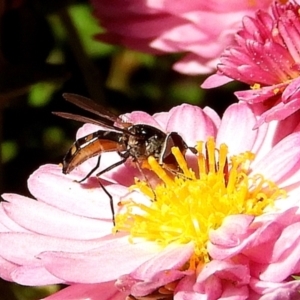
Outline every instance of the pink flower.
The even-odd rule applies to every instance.
[[[256,1],[246,1],[230,0],[225,2],[221,0],[207,1],[200,0],[184,1],[175,0],[163,1],[150,1],[140,0],[134,1],[114,0],[108,1],[90,0],[95,9],[95,15],[100,20],[101,26],[105,28],[106,32],[97,36],[101,41],[123,45],[132,49],[153,54],[172,53],[185,53],[184,57],[173,66],[176,71],[187,74],[205,74],[214,71],[219,57],[223,50],[231,41],[234,33],[239,26],[243,16],[248,15],[252,16],[257,9],[266,9],[271,5],[272,0]]]
[[[299,95],[300,85],[299,71],[300,55],[299,39],[300,37],[299,28],[300,24],[299,15],[299,10],[300,6],[294,2],[284,5],[275,2],[272,7],[272,12],[268,13],[263,11],[257,11],[255,18],[245,17],[243,21],[243,29],[236,34],[235,39],[235,43],[226,49],[222,55],[217,74],[211,76],[203,83],[202,87],[209,88],[224,84],[234,79],[244,82],[251,85],[251,89],[246,91],[240,91],[235,93],[239,100],[247,102],[258,107],[260,117],[256,126],[260,126],[264,122],[269,122],[273,120],[282,120],[300,109]]]
[[[153,116],[140,112],[128,113],[127,118],[134,123],[149,124],[167,132],[174,131],[180,133],[189,146],[193,146],[198,141],[205,141],[196,145],[200,155],[187,153],[188,164],[194,166],[195,173],[188,167],[185,159],[173,149],[183,173],[173,178],[152,157],[148,161],[153,171],[146,173],[147,181],[128,163],[114,169],[101,178],[106,188],[113,197],[116,211],[116,226],[113,233],[112,217],[108,198],[94,176],[81,185],[73,180],[83,178],[95,163],[94,159],[88,160],[69,175],[63,175],[59,165],[44,165],[32,174],[28,181],[29,190],[36,200],[15,194],[4,194],[0,209],[0,245],[0,275],[3,279],[25,285],[42,285],[62,283],[70,286],[46,299],[125,299],[130,295],[136,298],[150,295],[158,298],[165,294],[168,299],[224,299],[230,297],[237,299],[297,299],[300,281],[293,280],[292,276],[300,272],[299,248],[300,242],[299,186],[300,160],[300,142],[299,121],[293,117],[281,123],[264,124],[256,130],[252,130],[256,120],[255,114],[247,105],[242,103],[229,106],[221,120],[211,108],[202,109],[189,105],[183,105]],[[117,153],[105,153],[102,160],[105,166],[110,165],[118,159]],[[99,129],[99,127],[88,124],[79,129],[79,137]],[[162,180],[160,184],[153,185],[154,178]],[[134,182],[134,176],[141,178]]]

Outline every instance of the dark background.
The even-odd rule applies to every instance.
[[[133,110],[143,110],[150,113],[169,110],[173,106],[186,102],[203,107],[207,105],[213,108],[221,115],[226,107],[237,100],[233,97],[234,85],[211,90],[201,90],[200,85],[206,77],[202,76],[187,76],[172,71],[171,65],[179,58],[180,54],[155,57],[147,54],[138,53],[119,47],[102,44],[93,40],[93,35],[102,31],[97,21],[92,16],[92,9],[87,1],[54,0],[50,1],[34,0],[0,0],[0,139],[1,147],[0,192],[11,192],[29,196],[27,188],[27,177],[41,165],[47,163],[58,164],[74,140],[76,131],[81,124],[54,116],[51,111],[66,111],[76,113],[84,113],[62,99],[62,93],[67,92],[75,93],[92,98],[117,113],[129,112]],[[51,293],[59,287],[53,286],[45,288],[28,288],[0,281],[0,299],[19,300],[36,299]]]

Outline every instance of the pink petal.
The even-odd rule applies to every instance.
[[[233,79],[224,75],[222,75],[217,73],[210,76],[201,84],[201,88],[207,89],[212,88],[214,88],[228,83],[232,81],[233,81]]]
[[[150,294],[159,288],[182,278],[187,275],[191,275],[192,271],[188,272],[186,271],[172,270],[165,270],[158,273],[153,277],[151,281],[144,281],[140,282],[137,280],[134,281],[133,279],[129,277],[129,279],[133,283],[130,287],[130,292],[133,296],[137,297],[146,296]],[[118,283],[123,279],[121,278],[123,277],[119,278]],[[129,280],[128,279],[127,277],[125,277],[126,281]],[[126,282],[126,283],[126,286],[128,283]],[[121,286],[123,287],[123,283]]]
[[[270,281],[279,283],[283,281],[292,274],[296,274],[300,272],[299,252],[300,250],[300,238],[291,238],[300,228],[300,223],[298,222],[284,229],[281,235],[275,243],[273,247],[273,254],[272,259],[274,262],[267,265],[253,265],[253,269],[260,279],[264,281]]]
[[[271,300],[275,299],[282,300],[298,300],[299,298],[300,281],[298,280],[279,283],[261,281],[254,278],[252,278],[251,281],[250,285],[252,289],[260,295],[259,299],[266,300]],[[258,299],[257,297],[253,299]]]
[[[21,226],[33,232],[53,236],[65,238],[70,238],[86,240],[100,237],[107,234],[111,233],[112,227],[112,222],[110,221],[106,222],[95,219],[78,216],[69,213],[50,206],[44,203],[33,200],[19,195],[9,194],[4,194],[3,197],[9,203],[2,203],[3,207],[6,213],[10,218]]]
[[[152,126],[161,130],[163,130],[162,129],[159,124],[155,119],[154,117],[144,112],[140,111],[135,111],[128,114],[126,114],[126,115],[130,121],[134,124],[144,124]]]
[[[0,277],[4,280],[9,281],[13,281],[12,277],[11,275],[14,270],[19,266],[15,264],[6,260],[0,256]]]
[[[82,184],[75,182],[61,172],[61,169],[55,165],[43,165],[30,176],[28,180],[28,187],[31,193],[39,200],[65,211],[82,216],[94,218],[111,220],[111,211],[108,197],[99,184],[97,180],[90,180]],[[116,193],[109,188],[107,188],[114,199],[118,199],[119,197],[116,198]],[[60,188],[53,192],[58,185]],[[123,188],[123,195],[125,192],[126,188]],[[117,211],[117,204],[114,209]]]
[[[267,136],[265,137],[266,142],[263,143],[263,147],[265,147],[265,145],[269,143],[268,148],[265,150],[269,151],[279,142],[286,137],[292,133],[299,131],[298,127],[299,127],[300,110],[299,112],[293,114],[285,119],[277,122],[265,123],[259,127],[260,130],[262,126],[267,128]],[[261,155],[261,148],[259,148],[259,155]],[[256,158],[258,157],[257,155]]]
[[[98,247],[102,240],[78,240],[64,239],[36,234],[20,233],[14,232],[16,233],[0,233],[0,245],[8,245],[5,247],[0,247],[0,256],[11,262],[21,265],[41,265],[41,261],[35,257],[42,252],[47,251],[65,251],[80,252],[90,250]]]
[[[194,247],[192,243],[189,244],[180,246],[180,245],[170,247],[157,254],[154,258],[150,259],[128,275],[123,276],[118,279],[117,286],[122,290],[127,290],[136,297],[148,295],[160,287],[177,280],[190,273],[189,271],[180,271],[181,267],[188,261],[194,251]]]
[[[218,146],[222,143],[226,143],[229,148],[230,155],[239,154],[242,152],[251,150],[256,140],[258,134],[256,130],[252,130],[256,122],[256,118],[254,114],[248,105],[240,103],[231,105],[227,108],[223,116],[220,128],[219,128],[216,141]],[[247,137],[245,140],[245,135]]]
[[[20,226],[10,218],[7,215],[3,207],[4,202],[0,202],[0,223],[1,227],[0,228],[0,232],[11,232],[9,231],[16,232],[30,232],[24,228]]]
[[[266,264],[271,262],[272,260],[274,249],[274,244],[281,235],[282,229],[300,220],[300,216],[296,215],[297,208],[292,208],[279,213],[265,214],[255,218],[254,220],[247,229],[247,222],[244,222],[244,226],[236,232],[233,226],[235,217],[233,216],[227,217],[220,228],[210,233],[210,241],[207,246],[209,253],[212,257],[212,258],[222,260],[241,253],[245,254],[250,259],[261,264]],[[230,237],[230,241],[226,246],[226,241],[224,237]],[[261,249],[264,248],[264,256],[261,255]],[[242,216],[237,216],[237,222]]]
[[[249,296],[249,289],[247,285],[244,285],[240,286],[235,284],[235,282],[231,282],[228,280],[226,280],[224,284],[223,282],[223,289],[222,296],[218,299],[223,300],[229,299],[236,300],[245,300],[250,299]]]
[[[237,262],[213,260],[206,264],[200,273],[197,278],[197,289],[206,284],[206,282],[211,276],[215,276],[221,279],[235,283],[237,285],[244,285],[249,283],[251,277],[250,274],[250,267],[246,264],[239,264],[237,259],[235,258]]]
[[[254,217],[249,215],[233,215],[225,218],[223,222],[221,227],[216,230],[211,230],[209,236],[211,242],[218,245],[228,247],[233,247],[239,245],[240,241],[239,236],[245,236],[248,232],[250,224],[253,222]]]
[[[219,128],[221,123],[221,121],[220,117],[215,110],[211,109],[211,108],[207,106],[203,108],[203,112],[211,119],[214,124],[215,128]]]
[[[176,288],[174,300],[188,300],[209,299],[213,300],[220,299],[224,299],[244,300],[249,299],[249,292],[247,286],[237,286],[233,283],[229,281],[224,281],[221,285],[220,281],[213,277],[207,280],[207,285],[202,287],[201,291],[197,290],[198,287],[195,283],[196,280],[194,276],[185,276],[179,283]]]
[[[299,91],[292,96],[294,97],[290,97],[289,101],[287,103],[281,102],[278,101],[282,98],[278,98],[276,102],[273,103],[272,107],[271,107],[263,113],[260,116],[255,127],[256,128],[257,128],[262,124],[265,122],[270,122],[274,120],[283,120],[290,116],[298,111],[300,107],[300,103],[298,95],[299,95]]]
[[[94,250],[79,253],[65,252],[44,252],[38,256],[48,271],[58,277],[70,282],[85,283],[94,283],[108,281],[117,279],[121,275],[129,273],[143,263],[158,253],[159,249],[152,243],[130,244],[127,237],[122,238],[115,238],[114,240],[104,241]]]
[[[64,281],[54,276],[47,271],[44,267],[40,266],[21,266],[17,268],[11,273],[12,279],[13,281],[19,284],[29,286],[41,286],[45,285],[54,284],[65,283]]]
[[[272,148],[276,142],[275,138],[276,136],[276,127],[271,125],[275,125],[274,124],[264,123],[258,128],[253,130],[255,130],[257,134],[257,135],[251,150],[252,153],[255,153],[255,160],[257,160],[268,153]]]
[[[50,296],[43,299],[44,300],[88,300],[123,300],[126,298],[126,294],[119,291],[116,288],[113,281],[109,282],[106,282],[94,284],[74,284]]]
[[[100,130],[107,130],[107,129],[103,127],[103,128],[99,126],[87,123],[88,124],[85,124],[79,128],[76,134],[76,139],[78,139],[92,133],[97,131]]]
[[[205,298],[212,300],[219,299],[222,293],[222,281],[216,276],[211,276],[211,277],[207,279],[204,283],[195,283],[194,287],[194,291],[195,291],[200,295],[204,295]]]
[[[200,299],[201,295],[198,293],[194,291],[194,287],[196,280],[196,276],[193,274],[194,275],[186,276],[180,280],[175,290],[174,295],[174,300],[196,300]]]
[[[260,227],[255,231],[250,227],[248,229],[244,234],[239,235],[239,233],[235,234],[232,227],[227,225],[226,223],[224,224],[218,229],[215,232],[210,238],[211,242],[209,242],[207,247],[210,254],[214,259],[224,259],[238,254],[242,252],[246,249],[247,251],[247,256],[251,256],[248,249],[253,249],[254,253],[251,255],[259,255],[260,247],[264,246],[265,250],[266,256],[262,257],[263,260],[271,254],[267,252],[272,250],[271,248],[272,242],[278,238],[280,234],[280,226],[274,222],[270,224],[268,223]],[[226,232],[226,236],[231,236],[231,241],[235,241],[236,241],[236,245],[232,242],[227,245],[224,244],[224,240],[219,246],[218,242],[222,238],[217,236],[220,235],[227,230],[229,231]],[[267,248],[268,244],[270,247]],[[225,227],[222,229],[223,225]]]
[[[174,66],[175,69],[187,74],[195,74],[212,72],[216,65],[216,60],[219,56],[221,51],[227,46],[232,39],[233,33],[238,27],[239,22],[245,14],[253,15],[256,8],[268,8],[270,4],[270,0],[268,0],[251,5],[247,2],[241,4],[239,1],[231,1],[225,6],[220,7],[219,2],[215,1],[209,3],[195,2],[191,1],[182,3],[178,1],[173,2],[169,1],[135,1],[127,4],[119,0],[115,0],[110,3],[105,5],[97,1],[91,1],[96,9],[96,15],[101,21],[101,23],[108,32],[98,35],[98,38],[107,42],[121,44],[134,49],[151,53],[156,50],[161,53],[166,52],[183,53],[187,53],[185,57]]]
[[[196,141],[206,140],[207,136],[215,136],[216,130],[214,124],[206,114],[198,107],[186,104],[170,109],[170,118],[167,125],[167,132],[173,131],[178,132],[184,139],[186,143],[190,146],[194,146]]]
[[[164,270],[175,269],[179,269],[182,265],[188,261],[194,250],[194,245],[191,243],[185,245],[171,246],[165,249],[159,253],[154,257],[140,266],[134,271],[131,274],[134,278],[142,280],[150,280],[156,273]]]
[[[272,100],[276,95],[280,97],[280,93],[277,95],[277,91],[286,87],[287,83],[280,83],[280,84],[264,87],[257,89],[243,91],[239,91],[234,93],[240,101],[247,102],[250,104],[254,104],[256,103],[263,102],[271,98]]]
[[[264,175],[265,178],[269,178],[278,184],[290,177],[293,173],[299,169],[300,165],[300,159],[296,160],[300,151],[300,133],[296,132],[288,136],[276,145],[267,153],[265,157],[262,157],[259,161],[255,161],[252,165],[253,172],[257,174],[259,173]],[[273,166],[276,165],[276,168]]]
[[[299,102],[300,84],[300,78],[295,78],[295,79],[290,82],[292,83],[289,83],[284,91],[283,90],[282,99],[283,103],[287,103],[292,100],[291,99],[296,98]]]
[[[187,75],[208,74],[209,74],[215,71],[218,62],[216,58],[214,56],[211,60],[206,57],[204,58],[198,55],[199,54],[189,53],[191,54],[186,54],[184,57],[174,64],[172,69],[180,73],[186,74]]]
[[[153,116],[153,117],[160,126],[160,127],[165,129],[167,125],[169,118],[169,112],[158,112],[160,113],[155,113]]]

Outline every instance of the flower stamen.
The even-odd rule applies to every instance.
[[[193,242],[195,247],[188,268],[197,269],[200,264],[208,262],[210,258],[207,248],[210,230],[219,228],[227,216],[237,214],[247,214],[257,216],[263,213],[267,207],[272,207],[275,200],[284,196],[284,192],[274,183],[265,179],[262,174],[252,174],[250,166],[255,156],[250,151],[229,157],[227,145],[221,144],[217,150],[214,138],[209,138],[206,143],[200,142],[196,145],[199,176],[189,167],[185,158],[178,148],[172,148],[172,152],[175,157],[182,172],[176,175],[170,174],[153,157],[149,157],[148,162],[152,171],[163,181],[153,188],[143,181],[137,181],[132,188],[137,189],[149,197],[151,201],[147,204],[134,202],[133,198],[124,206],[124,210],[116,216],[116,231],[129,231],[131,242],[141,238],[157,243],[163,247],[172,243],[183,244]],[[154,198],[152,190],[155,194]]]

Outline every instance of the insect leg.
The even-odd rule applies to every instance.
[[[96,176],[101,187],[107,195],[109,197],[110,205],[112,216],[113,225],[115,226],[115,213],[113,203],[113,198],[111,194],[110,194],[102,183],[100,178],[98,177],[100,176],[106,172],[107,172],[116,167],[124,163],[127,159],[127,157],[126,157],[121,160],[108,167],[96,174]]]
[[[114,168],[124,163],[127,159],[127,157],[124,157],[123,159],[118,162],[115,163],[96,174],[99,184],[108,197],[109,199],[112,216],[113,225],[115,226],[115,213],[113,203],[113,198],[111,194],[110,194],[102,183],[100,178],[98,177],[100,176],[104,173],[109,171]],[[101,155],[99,155],[98,160],[96,165],[82,180],[78,181],[79,183],[85,180],[90,177],[95,170],[100,166],[100,163]]]
[[[107,172],[124,163],[125,163],[125,162],[127,159],[127,157],[126,157],[121,160],[115,163],[108,167],[96,174],[96,177],[98,177]]]
[[[111,194],[110,194],[102,183],[100,178],[98,177],[97,177],[99,184],[103,190],[109,198],[111,211],[112,215],[112,220],[114,227],[115,225],[115,213],[113,203],[113,198]]]
[[[84,181],[92,175],[96,169],[98,169],[100,165],[101,155],[99,155],[98,158],[97,162],[94,168],[82,179],[78,181],[76,181],[80,183]]]

